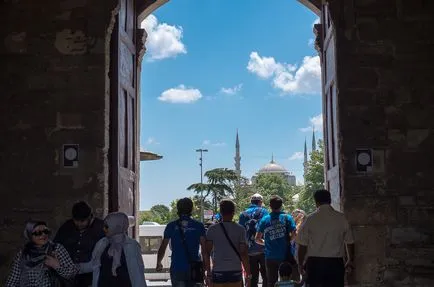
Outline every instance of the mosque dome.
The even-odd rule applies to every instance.
[[[260,169],[258,173],[287,173],[288,171],[282,166],[273,161],[275,160],[273,158],[270,163],[267,164]]]

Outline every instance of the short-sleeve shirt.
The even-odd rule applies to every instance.
[[[257,221],[259,225],[260,220],[263,217],[269,214],[266,208],[253,204],[251,204],[245,211],[240,214],[239,219],[239,224],[245,227],[245,224],[251,219],[255,216],[257,216]],[[261,245],[255,243],[251,246],[249,246],[249,254],[263,253],[264,249]]]
[[[296,243],[302,245],[307,246],[307,257],[314,257],[341,258],[345,256],[345,248],[344,244],[350,244],[354,243],[353,235],[350,226],[343,213],[341,213],[335,210],[329,205],[321,205],[317,211],[308,216],[305,222],[297,233]]]
[[[296,227],[295,222],[291,215],[287,214],[283,212],[272,212],[268,215],[263,217],[258,225],[257,232],[262,233],[264,238],[265,244],[265,258],[275,260],[284,260],[288,251],[288,248],[290,248],[289,237],[289,233],[295,231]]]
[[[241,271],[241,262],[238,256],[233,249],[227,239],[220,224],[223,224],[227,231],[228,235],[235,247],[239,249],[240,244],[246,244],[246,235],[245,228],[237,223],[233,222],[224,222],[222,223],[214,224],[208,228],[207,235],[207,240],[213,242],[213,271]]]
[[[187,256],[179,227],[179,219],[168,223],[164,232],[164,238],[171,240],[172,253],[171,258],[171,272],[184,272],[189,271],[189,260]],[[196,261],[200,260],[199,250],[201,237],[205,237],[205,229],[203,224],[189,217],[183,216],[180,222],[185,234],[186,242],[188,250],[191,260]]]

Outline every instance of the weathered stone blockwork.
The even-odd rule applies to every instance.
[[[343,197],[343,208],[354,227],[357,240],[357,278],[359,286],[434,286],[434,141],[434,58],[431,53],[434,49],[434,2],[419,0],[385,0],[381,1],[363,0],[345,1],[332,1],[331,7],[334,21],[337,27],[337,52],[339,101],[338,111],[341,146],[341,162]],[[375,166],[382,166],[370,174],[357,174],[355,168],[355,151],[357,147],[370,148],[382,156],[376,157]]]
[[[107,208],[108,101],[106,73],[106,35],[116,1],[102,0],[91,1],[81,0],[51,0],[41,1],[22,0],[18,1],[7,0],[0,2],[0,66],[1,84],[0,107],[0,166],[1,170],[0,191],[0,282],[2,282],[11,259],[22,242],[23,223],[29,218],[45,219],[54,230],[70,213],[71,204],[78,199],[85,199],[95,207],[97,215],[103,215]],[[74,143],[80,145],[80,167],[73,169],[62,168],[62,144]]]

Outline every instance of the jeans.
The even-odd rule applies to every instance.
[[[266,270],[265,257],[264,253],[259,253],[261,254],[253,255],[249,255],[249,262],[251,274],[252,275],[251,282],[251,287],[258,287],[259,273],[261,273],[262,279],[262,286],[267,286],[267,274]]]

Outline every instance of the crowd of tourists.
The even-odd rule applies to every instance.
[[[172,286],[183,287],[201,286],[226,287],[257,287],[261,278],[263,287],[283,286],[288,287],[344,287],[344,273],[353,271],[354,241],[350,227],[343,214],[334,210],[331,205],[331,196],[327,190],[319,190],[313,195],[318,209],[308,216],[303,210],[284,211],[282,198],[273,195],[269,200],[267,209],[260,194],[251,195],[251,205],[239,215],[238,224],[234,220],[236,206],[232,200],[226,198],[220,202],[219,219],[207,226],[192,218],[193,202],[188,198],[180,199],[177,203],[178,219],[166,225],[162,242],[157,254],[156,273],[163,270],[162,261],[169,243],[172,249],[170,272]],[[128,236],[129,220],[126,214],[119,212],[111,213],[103,220],[94,217],[90,206],[84,202],[78,202],[73,206],[72,217],[59,228],[53,240],[49,240],[51,231],[44,221],[31,221],[26,224],[24,231],[26,243],[16,256],[5,286],[10,287],[138,287],[146,286],[143,261],[139,243]]]

